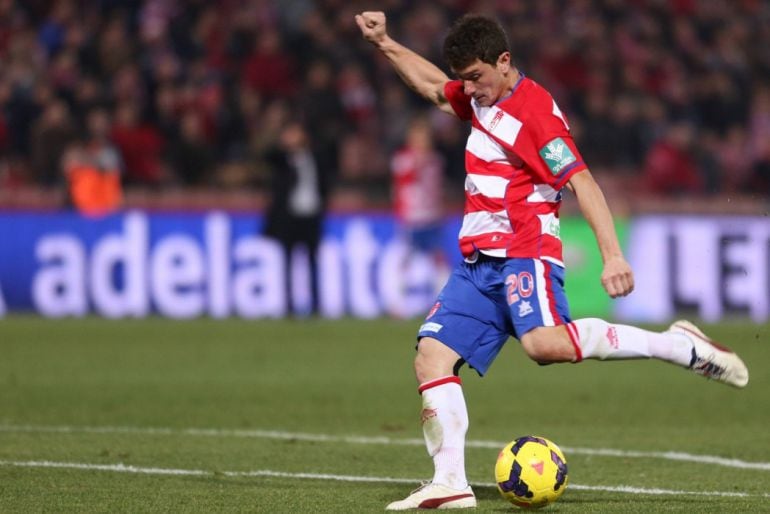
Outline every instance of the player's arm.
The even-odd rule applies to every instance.
[[[633,272],[624,257],[615,230],[613,218],[603,193],[589,171],[587,169],[573,175],[569,181],[569,185],[576,195],[581,212],[591,227],[596,238],[604,265],[601,281],[603,286],[610,296],[614,298],[628,295],[634,288]]]
[[[456,115],[454,111],[444,94],[444,86],[450,79],[442,70],[421,56],[392,39],[386,32],[386,18],[384,12],[364,12],[354,17],[362,33],[363,37],[377,47],[388,59],[401,78],[409,87],[445,112]]]

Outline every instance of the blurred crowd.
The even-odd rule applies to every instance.
[[[179,186],[265,190],[269,173],[266,156],[284,125],[301,121],[329,166],[326,172],[338,197],[357,196],[372,204],[389,199],[390,157],[402,143],[409,122],[417,116],[429,116],[435,146],[446,162],[448,183],[454,187],[463,180],[463,150],[467,126],[432,108],[404,87],[381,56],[361,39],[353,14],[374,8],[387,11],[389,30],[396,39],[443,67],[440,44],[451,21],[468,11],[494,14],[508,31],[516,66],[549,89],[567,115],[582,153],[596,175],[622,176],[632,190],[662,195],[765,194],[770,193],[770,2],[759,0],[441,0],[427,1],[385,0],[374,2],[339,0],[0,0],[0,189],[28,186],[65,187],[82,168],[112,176],[103,193],[117,195],[115,177],[123,187],[165,188]]]

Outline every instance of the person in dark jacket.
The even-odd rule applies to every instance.
[[[264,235],[278,241],[285,250],[286,295],[288,311],[300,316],[318,312],[318,288],[317,255],[322,233],[328,195],[328,178],[333,170],[333,161],[328,150],[314,148],[302,123],[296,120],[291,120],[285,124],[275,146],[266,152],[265,159],[270,171],[271,201],[266,213]],[[310,305],[302,305],[296,293],[298,288],[293,285],[291,264],[296,251],[304,247],[309,268],[309,295]]]

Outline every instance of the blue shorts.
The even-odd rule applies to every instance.
[[[499,259],[482,256],[474,263],[462,262],[453,272],[418,333],[418,338],[427,337],[435,338],[454,350],[474,369],[481,375],[485,374],[488,368],[510,336],[519,338],[536,327],[561,325],[571,321],[568,304],[564,290],[564,268],[544,260],[519,258],[511,259]]]

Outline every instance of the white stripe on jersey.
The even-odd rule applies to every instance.
[[[555,326],[555,321],[551,312],[550,304],[547,292],[546,283],[547,278],[545,274],[545,265],[538,259],[533,259],[536,274],[535,281],[537,289],[537,296],[544,326]]]
[[[560,240],[560,222],[558,217],[553,213],[549,213],[547,214],[538,214],[537,216],[540,222],[541,230],[541,234],[547,234],[552,236]]]
[[[463,220],[459,235],[460,238],[493,232],[506,233],[512,233],[512,229],[506,212],[504,210],[496,212],[490,212],[482,211],[465,214]]]
[[[523,124],[520,120],[507,113],[496,106],[487,109],[481,108],[477,108],[474,104],[474,110],[477,118],[482,127],[493,135],[507,144],[513,146]]]
[[[560,118],[564,125],[568,132],[570,128],[562,112],[558,106],[555,100],[553,100],[553,103],[552,114],[557,117]]]
[[[547,184],[534,184],[534,192],[530,193],[526,199],[530,202],[546,202],[555,203],[560,200],[560,193]]]
[[[471,104],[476,126],[472,128],[466,144],[466,170],[465,191],[468,196],[479,196],[492,200],[492,206],[505,198],[505,192],[510,183],[510,178],[516,169],[523,165],[521,158],[505,148],[513,146],[523,125],[521,121],[496,106],[482,107],[472,99]],[[484,211],[465,213],[459,235],[459,239],[488,236],[492,233],[509,234],[513,232],[507,212],[503,209],[495,212]],[[485,243],[493,248],[483,248],[482,252],[488,255],[499,257],[506,257],[506,238],[490,237]],[[484,202],[488,207],[490,202]]]
[[[466,150],[478,158],[486,162],[496,162],[509,163],[509,156],[498,142],[494,140],[486,133],[474,127],[472,129],[467,141]]]
[[[493,257],[501,258],[505,258],[506,256],[506,250],[504,249],[485,249],[487,250],[483,250],[479,253],[483,253],[485,255]]]
[[[465,190],[470,194],[480,194],[489,198],[497,198],[502,199],[505,195],[505,191],[508,184],[508,180],[502,177],[494,176],[473,174],[469,173],[466,178]]]
[[[564,262],[558,259],[551,257],[547,256],[543,256],[541,259],[544,261],[547,261],[558,266],[563,268],[565,267]]]

